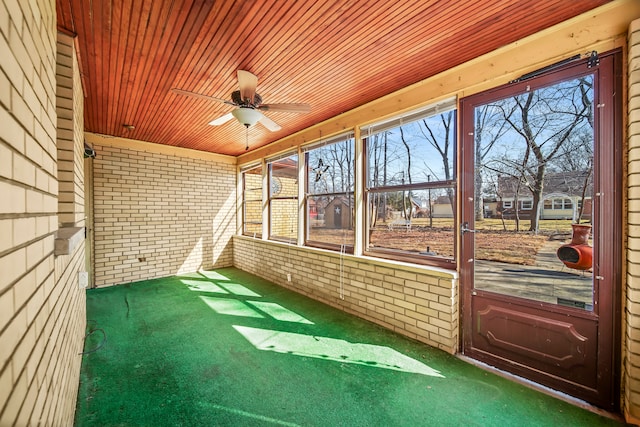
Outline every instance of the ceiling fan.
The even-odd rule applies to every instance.
[[[237,74],[239,89],[231,93],[231,100],[227,100],[180,89],[174,88],[171,89],[174,93],[219,102],[238,107],[231,112],[209,122],[209,124],[215,126],[223,124],[235,117],[241,123],[248,128],[259,122],[270,131],[277,131],[281,129],[279,125],[262,113],[262,111],[271,111],[301,113],[305,113],[310,111],[310,105],[303,103],[294,103],[262,104],[262,99],[260,95],[256,93],[258,77],[247,71],[238,69]]]

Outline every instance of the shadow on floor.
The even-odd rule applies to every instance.
[[[76,417],[76,426],[450,426],[611,426],[620,424],[482,370],[441,351],[403,337],[234,268],[230,268],[87,291],[88,328],[95,331],[86,339]]]

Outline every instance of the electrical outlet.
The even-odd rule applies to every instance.
[[[291,282],[291,273],[287,273],[287,281],[290,282]]]
[[[88,286],[89,279],[88,274],[88,272],[79,272],[78,274],[79,284],[79,288],[82,289],[86,289]]]

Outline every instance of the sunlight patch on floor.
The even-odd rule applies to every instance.
[[[436,377],[445,378],[440,372],[389,347],[358,343],[352,343],[344,340],[271,330],[234,325],[233,327],[258,349],[263,350],[335,361],[343,363],[349,363],[381,368]]]
[[[261,318],[265,317],[241,301],[233,299],[212,297],[208,296],[199,296],[211,309],[213,309],[217,314],[238,316],[242,317]]]
[[[181,279],[181,282],[187,286],[191,291],[206,292],[228,294],[229,292],[216,284],[212,282],[207,281],[197,280]]]
[[[281,321],[301,323],[308,324],[312,324],[314,323],[298,314],[292,311],[285,308],[279,304],[271,302],[253,301],[247,301],[247,303],[274,318]]]

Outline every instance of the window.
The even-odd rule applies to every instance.
[[[269,236],[270,239],[284,241],[295,244],[297,239],[298,207],[298,158],[297,154],[292,154],[287,156],[269,160],[268,162],[269,182],[269,217],[270,221]]]
[[[573,209],[573,205],[571,200],[569,199],[564,199],[564,204],[563,209],[568,210]]]
[[[258,237],[262,236],[262,214],[263,210],[262,197],[262,166],[258,165],[242,171],[242,178],[243,200],[242,210],[243,218],[243,234]]]
[[[545,209],[562,210],[569,210],[573,209],[573,204],[571,200],[569,199],[557,198],[553,198],[550,204],[546,203],[549,201],[545,201],[544,207]]]
[[[502,202],[502,204],[503,208],[508,209],[512,208],[513,206],[513,202],[510,200],[506,200]]]
[[[306,169],[306,228],[305,243],[310,246],[320,246],[326,248],[352,252],[354,239],[354,155],[354,141],[352,137],[343,135],[327,141],[304,148]]]
[[[521,202],[521,210],[531,210],[533,205],[533,201],[531,200],[524,200],[522,201]]]
[[[373,126],[369,129],[365,141],[367,168],[367,185],[365,196],[367,220],[366,249],[367,253],[384,257],[405,260],[409,257],[415,261],[450,266],[454,260],[456,200],[455,189],[455,133],[456,125],[455,100],[451,99],[410,116]]]

